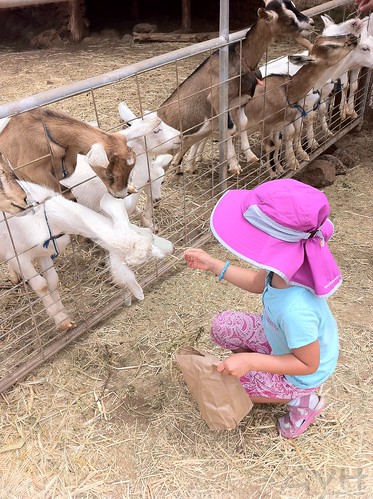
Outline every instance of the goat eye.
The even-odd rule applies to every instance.
[[[154,134],[158,134],[161,130],[160,128],[157,128],[153,130]]]
[[[367,46],[363,46],[362,49],[364,51],[369,51],[369,47]]]
[[[355,20],[352,24],[352,27],[356,27],[357,24]]]

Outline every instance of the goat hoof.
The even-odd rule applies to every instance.
[[[15,274],[10,277],[11,284],[14,286],[19,285],[17,284],[21,283],[22,279],[18,276]]]
[[[124,305],[128,307],[130,307],[132,303],[132,298],[129,296],[128,296],[124,298]]]
[[[242,171],[240,166],[238,165],[239,166],[231,167],[229,168],[229,172],[232,174],[237,175],[241,173],[241,171]]]
[[[184,172],[188,174],[195,174],[197,173],[197,169],[195,168],[189,168],[189,167],[185,169]]]
[[[304,161],[310,161],[310,158],[308,154],[304,151],[300,154],[299,153],[299,158]]]
[[[254,154],[250,155],[246,155],[246,162],[249,163],[255,163],[259,162],[259,158]]]
[[[65,320],[58,324],[58,330],[62,332],[67,331],[76,327],[77,327],[77,324],[75,322],[68,319]]]
[[[284,173],[284,169],[283,169],[282,165],[277,165],[275,168],[275,170],[277,174],[281,174]]]
[[[288,164],[288,166],[289,170],[294,171],[295,171],[300,168],[298,167],[300,166],[298,161],[294,161],[294,162]]]

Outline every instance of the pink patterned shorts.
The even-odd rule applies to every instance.
[[[272,351],[264,332],[260,316],[255,315],[242,312],[224,311],[213,318],[211,330],[211,339],[217,344],[226,349],[233,351],[241,348],[260,353],[271,355]],[[248,394],[250,397],[263,397],[283,399],[284,400],[297,398],[315,392],[318,388],[303,389],[299,388],[287,381],[284,375],[262,372],[250,371],[239,379]]]

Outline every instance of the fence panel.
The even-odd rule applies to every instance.
[[[94,242],[79,235],[72,235],[70,242],[61,255],[52,262],[59,276],[61,300],[76,326],[60,333],[46,313],[43,303],[24,280],[9,282],[7,258],[0,262],[1,289],[0,294],[1,327],[0,332],[0,393],[6,389],[85,332],[104,320],[127,303],[131,296],[128,289],[115,286],[107,263],[107,252]],[[94,121],[105,131],[117,131],[123,127],[116,107],[123,100],[137,116],[143,116],[147,110],[156,111],[167,96],[204,60],[219,47],[225,47],[243,39],[245,30],[229,36],[229,41],[214,39],[143,60],[97,77],[75,82],[59,88],[0,105],[0,118],[7,118],[33,109],[58,108],[83,121]],[[144,289],[173,267],[176,261],[181,258],[185,247],[201,245],[210,238],[209,216],[218,196],[227,188],[250,188],[270,179],[262,144],[263,137],[258,133],[250,138],[253,149],[259,158],[259,163],[247,164],[237,145],[242,172],[239,176],[227,173],[225,158],[221,158],[221,137],[209,136],[196,174],[176,175],[172,168],[167,171],[162,188],[162,199],[159,207],[152,208],[152,214],[161,236],[172,241],[176,252],[162,260],[153,259],[135,269],[138,282]],[[328,137],[323,136],[319,126],[315,135],[320,145],[309,154],[314,159],[350,130],[361,125],[368,94],[369,72],[363,69],[359,75],[361,81],[355,101],[356,115],[351,119],[341,120],[338,110],[339,94],[337,93],[329,110],[329,126],[334,135]],[[351,2],[334,1],[307,11],[308,16],[326,12],[340,21],[352,15]],[[14,245],[18,237],[10,228],[13,217],[6,215],[0,223],[1,233],[6,234]],[[289,45],[279,43],[274,50],[270,48],[261,64],[289,52]],[[36,264],[36,272],[46,275],[46,270]],[[31,228],[33,224],[33,215],[25,215]],[[318,18],[316,30],[321,31],[322,25]],[[291,176],[295,172],[286,170],[283,176]],[[17,260],[22,256],[15,251]],[[301,162],[301,169],[307,165]],[[146,202],[142,197],[141,206]]]

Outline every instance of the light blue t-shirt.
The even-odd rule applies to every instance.
[[[316,372],[309,375],[292,376],[285,375],[286,379],[291,383],[300,388],[313,388],[322,384],[334,371],[337,363],[339,349],[338,332],[337,325],[325,298],[317,297],[311,292],[303,287],[297,286],[281,289],[273,288],[269,283],[272,273],[268,273],[266,280],[266,286],[262,297],[263,307],[262,320],[265,333],[274,355],[281,355],[290,353],[292,349],[301,347],[318,340],[320,347],[320,365]]]

